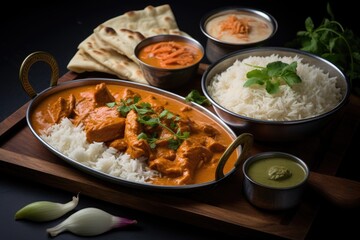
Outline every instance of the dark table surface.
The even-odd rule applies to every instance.
[[[198,40],[205,46],[206,39],[201,32],[199,25],[201,17],[209,11],[220,7],[231,6],[237,6],[257,8],[267,11],[277,19],[279,26],[277,35],[267,45],[282,46],[287,42],[293,39],[298,30],[303,30],[305,18],[311,16],[318,24],[326,15],[326,1],[273,1],[269,0],[231,1],[224,0],[216,1],[207,1],[205,5],[191,1],[144,1],[132,0],[130,1],[84,1],[80,3],[66,3],[60,1],[40,3],[33,1],[11,8],[2,8],[1,20],[0,71],[1,80],[0,91],[0,121],[4,120],[17,109],[30,100],[21,87],[18,77],[18,72],[21,64],[25,57],[32,52],[42,50],[53,54],[58,62],[61,76],[68,71],[66,66],[75,53],[79,43],[92,33],[93,29],[102,22],[131,10],[140,10],[149,5],[157,6],[162,4],[169,3],[175,15],[179,28]],[[33,201],[46,200],[58,202],[67,202],[71,197],[68,192],[4,174],[0,173],[0,239],[50,239],[44,230],[56,223],[50,222],[41,224],[24,221],[14,221],[14,213],[23,206]],[[197,239],[226,239],[231,237],[218,232],[214,232],[171,220],[114,205],[82,195],[79,205],[79,209],[89,206],[97,207],[117,215],[137,219],[139,223],[136,227],[123,230],[115,230],[91,239]],[[359,239],[359,209],[352,209],[340,208],[325,201],[306,239],[325,239],[341,234],[345,240],[348,235],[353,239]],[[359,28],[355,20],[358,13],[355,7],[343,1],[329,1],[337,20],[359,35]],[[338,172],[338,176],[359,181],[358,164],[358,155],[355,147],[349,150]],[[30,80],[38,92],[48,87],[49,83],[49,72],[42,66],[34,66],[30,73]],[[65,233],[55,237],[59,239],[84,239],[69,233]]]

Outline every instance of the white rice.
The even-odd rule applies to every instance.
[[[68,118],[64,118],[60,123],[52,126],[41,134],[41,138],[54,148],[68,157],[76,161],[89,167],[115,177],[135,182],[145,183],[148,180],[156,176],[159,176],[159,172],[149,169],[146,163],[146,158],[135,159],[131,159],[128,154],[119,152],[113,148],[108,148],[104,143],[100,142],[88,143],[86,140],[86,136],[83,125],[74,126]]]
[[[266,56],[268,57],[252,56],[240,61],[238,60],[225,71],[215,76],[208,88],[210,96],[219,104],[229,110],[244,116],[264,120],[286,121],[303,119],[316,116],[326,112],[334,108],[341,100],[342,96],[340,91],[341,89],[336,87],[336,77],[329,77],[329,74],[314,66],[302,63],[302,59],[298,57],[280,57],[277,55]],[[297,73],[303,81],[299,84],[295,84],[292,88],[285,84],[280,86],[279,92],[273,95],[266,92],[264,85],[253,85],[249,87],[242,87],[246,80],[246,74],[255,68],[246,64],[265,67],[269,62],[280,61],[290,64],[292,61],[297,61]]]

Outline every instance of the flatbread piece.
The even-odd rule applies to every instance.
[[[130,11],[122,15],[113,18],[97,26],[93,31],[93,33],[78,45],[78,50],[69,63],[67,67],[69,70],[80,73],[86,71],[96,71],[108,73],[118,76],[120,78],[138,82],[140,83],[149,84],[145,79],[136,58],[134,54],[134,49],[139,42],[147,37],[162,34],[167,34],[188,35],[179,30],[173,13],[169,5],[165,4],[158,7],[148,6],[142,10]]]
[[[147,84],[147,82],[138,64],[137,64],[125,56],[112,49],[111,47],[100,39],[94,34],[92,34],[79,45],[79,49],[84,51],[96,61],[104,66],[109,69],[116,74],[119,78],[126,79],[142,83]]]

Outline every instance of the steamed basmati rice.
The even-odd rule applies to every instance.
[[[334,108],[340,101],[342,97],[340,89],[336,87],[336,77],[329,77],[329,74],[314,66],[302,63],[302,59],[298,57],[282,57],[274,54],[266,57],[252,56],[241,61],[237,60],[225,71],[215,76],[208,87],[209,95],[219,104],[229,110],[241,115],[253,118],[264,120],[286,121],[303,119],[316,116],[326,112]],[[272,95],[267,93],[264,86],[256,85],[249,87],[243,87],[246,80],[246,73],[254,69],[251,65],[266,67],[267,64],[275,61],[281,61],[289,64],[295,60],[297,63],[297,73],[303,81],[299,84],[295,84],[292,88],[285,84],[280,86],[279,92]]]
[[[60,123],[52,126],[41,134],[41,138],[54,148],[68,157],[84,165],[109,175],[126,180],[143,183],[150,179],[160,175],[157,171],[152,170],[147,166],[145,158],[135,159],[131,159],[129,155],[125,153],[119,153],[115,148],[108,148],[105,144],[100,142],[88,143],[86,139],[86,135],[84,130],[83,125],[74,126],[68,118],[64,118]]]

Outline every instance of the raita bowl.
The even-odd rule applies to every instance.
[[[200,24],[200,28],[203,34],[207,37],[206,48],[206,58],[212,63],[232,52],[239,50],[257,46],[262,46],[268,42],[276,34],[278,27],[276,19],[268,13],[259,9],[231,6],[230,6],[212,10],[202,17]]]

